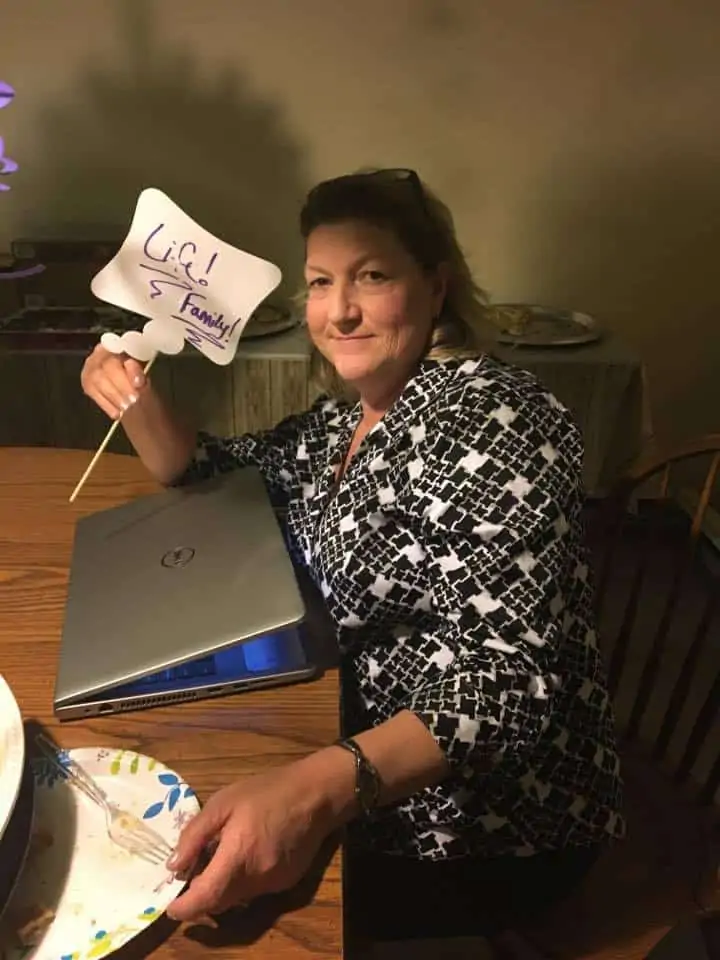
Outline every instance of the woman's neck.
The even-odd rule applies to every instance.
[[[402,393],[410,376],[406,375],[390,383],[386,381],[379,385],[368,384],[366,389],[365,385],[359,390],[362,413],[362,421],[370,430],[384,417]]]
[[[366,433],[370,431],[377,423],[381,421],[392,404],[382,408],[368,407],[361,401],[362,417],[360,422]]]

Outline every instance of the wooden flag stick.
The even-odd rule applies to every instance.
[[[69,499],[69,502],[73,503],[82,488],[121,422],[122,416],[112,423],[104,439],[97,450],[84,473],[78,482]],[[143,370],[144,375],[147,375],[152,366],[157,355],[148,361]]]

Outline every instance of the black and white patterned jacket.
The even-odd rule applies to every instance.
[[[486,357],[470,360],[426,360],[382,421],[367,435],[336,491],[335,474],[361,415],[359,407],[320,398],[307,413],[288,418],[273,430],[226,440],[201,434],[198,451],[181,483],[252,463],[260,469],[275,500],[285,504],[288,541],[320,587],[337,630],[353,732],[382,723],[404,708],[416,712],[439,743],[454,771],[448,780],[378,812],[363,830],[375,849],[425,857],[519,855],[622,836],[621,789],[610,704],[592,622],[592,591],[580,520],[582,440],[568,412],[529,374]]]

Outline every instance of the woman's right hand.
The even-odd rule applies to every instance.
[[[85,361],[81,374],[81,383],[84,393],[98,405],[111,419],[116,420],[141,398],[142,392],[148,388],[149,382],[143,372],[143,366],[136,360],[126,355],[117,355],[109,352],[99,343]]]

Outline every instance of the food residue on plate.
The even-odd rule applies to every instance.
[[[0,927],[0,942],[6,950],[18,950],[37,946],[42,940],[46,932],[55,918],[55,912],[42,903],[10,907],[3,918]],[[0,957],[7,955],[2,952]]]
[[[32,832],[29,840],[24,870],[31,869],[37,861],[40,856],[47,850],[54,845],[55,841],[52,833],[45,829],[39,828]]]

